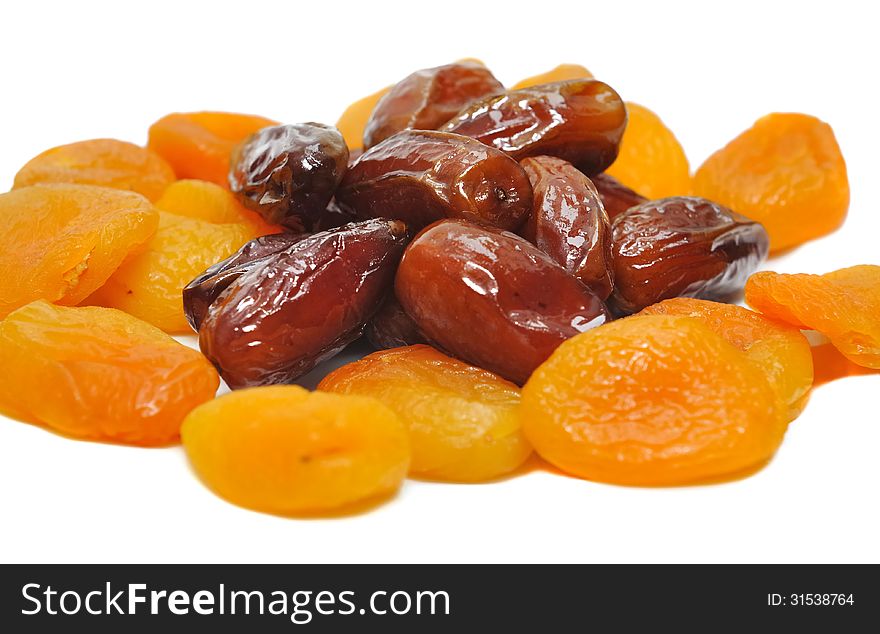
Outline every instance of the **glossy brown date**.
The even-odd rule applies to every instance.
[[[445,220],[431,225],[415,238],[406,251],[399,267],[395,283],[396,296],[406,312],[430,340],[437,342],[451,354],[520,384],[566,339],[605,322],[608,316],[604,303],[548,256],[519,236],[459,220]]]
[[[518,160],[529,156],[550,155],[565,159],[588,175],[602,172],[615,160],[627,120],[626,108],[619,96],[609,85],[596,80],[584,79],[559,82],[513,91],[474,102],[453,118],[441,129],[471,137],[507,153]]]
[[[598,192],[606,212],[611,221],[630,208],[648,201],[648,199],[623,184],[614,177],[606,173],[600,173],[590,178]]]
[[[672,197],[652,201],[631,208],[616,218],[612,226],[612,254],[615,282],[611,303],[619,313],[633,313],[662,300],[675,297],[722,298],[741,291],[747,279],[767,256],[769,241],[763,226],[709,200],[693,197]]]
[[[506,229],[516,229],[531,210],[532,191],[528,178],[518,163],[502,152],[467,137],[443,132],[410,130],[398,133],[366,151],[348,171],[336,195],[337,202],[361,218],[386,217],[404,220],[411,228],[418,229],[437,220],[448,217],[462,218]]]
[[[326,208],[320,215],[315,225],[315,231],[317,232],[339,227],[358,220],[352,213],[344,209],[333,199]]]
[[[368,323],[365,334],[370,343],[379,350],[388,349],[412,345],[429,343],[414,321],[407,315],[392,292],[389,294],[381,308]]]
[[[210,305],[199,333],[200,347],[232,389],[254,386],[292,382],[360,336],[367,322],[380,306],[394,279],[394,273],[408,235],[404,223],[392,220],[375,219],[314,234],[269,257],[267,262],[241,275]]]
[[[310,234],[279,233],[259,237],[248,242],[230,257],[212,266],[189,283],[183,290],[183,298],[184,312],[191,327],[198,332],[208,308],[218,296],[236,280],[251,269],[264,265],[270,257],[298,242]]]
[[[456,63],[417,71],[399,82],[378,102],[369,119],[364,132],[364,149],[369,148],[398,132],[409,129],[434,130],[445,124],[455,115],[475,100],[504,91],[504,87],[485,66],[473,63]]]
[[[336,128],[316,123],[273,126],[262,129],[249,137],[237,148],[232,157],[229,179],[230,187],[243,205],[260,214],[269,222],[283,225],[295,231],[309,231],[314,229],[317,220],[330,201],[347,168],[350,154],[341,134]]]
[[[521,163],[532,184],[534,195],[533,209],[520,234],[552,258],[603,300],[610,295],[612,287],[610,223],[598,193],[591,180],[567,161],[555,157],[540,156],[523,159]]]

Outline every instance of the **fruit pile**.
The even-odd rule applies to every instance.
[[[756,272],[768,256],[829,233],[843,222],[850,201],[846,167],[830,127],[811,115],[769,114],[708,159],[692,176],[684,151],[671,131],[648,108],[628,102],[581,66],[565,65],[506,89],[485,66],[472,60],[421,70],[348,108],[334,127],[317,123],[281,124],[263,117],[211,112],[166,115],[150,127],[147,148],[105,138],[52,148],[24,164],[0,206],[0,412],[72,437],[154,447],[182,441],[196,472],[214,492],[241,506],[286,515],[334,512],[389,498],[407,477],[459,482],[482,482],[517,472],[533,453],[567,473],[594,481],[631,485],[675,485],[715,481],[754,471],[773,456],[790,422],[804,409],[814,382],[814,352],[802,330],[817,330],[841,353],[840,374],[855,374],[848,366],[880,370],[880,266],[855,266],[819,276]],[[299,378],[364,335],[378,351],[328,374],[313,393],[295,384]],[[170,337],[196,330],[201,354]],[[215,398],[221,377],[233,393]],[[734,303],[743,291],[750,310]]]

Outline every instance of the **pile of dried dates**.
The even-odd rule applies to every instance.
[[[76,437],[149,445],[183,442],[197,473],[224,498],[261,511],[297,515],[387,498],[407,476],[450,481],[483,481],[516,472],[533,453],[571,474],[595,481],[642,485],[694,483],[732,476],[768,461],[809,396],[815,351],[800,331],[817,329],[853,368],[880,369],[880,267],[865,265],[818,276],[755,273],[771,254],[829,233],[843,222],[850,198],[845,165],[829,125],[807,115],[772,113],[713,155],[693,175],[678,140],[651,110],[624,100],[582,66],[564,65],[508,89],[483,65],[472,60],[421,70],[348,108],[335,127],[319,123],[282,124],[262,117],[213,112],[171,114],[152,125],[146,149],[109,138],[53,148],[26,163],[0,202],[0,225],[10,246],[0,253],[0,411]],[[377,352],[328,374],[315,393],[290,384],[365,335]],[[202,356],[167,337],[188,326],[197,332]],[[40,395],[48,376],[64,386],[50,399]],[[235,392],[214,399],[218,375]],[[735,305],[743,291],[757,312]]]

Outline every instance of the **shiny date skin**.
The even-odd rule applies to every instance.
[[[427,227],[409,245],[400,264],[395,282],[396,296],[406,312],[430,340],[436,342],[451,354],[520,384],[566,339],[605,322],[609,317],[604,303],[548,256],[519,236],[460,220],[444,220]]]
[[[611,221],[630,208],[648,201],[648,199],[623,184],[614,177],[606,173],[600,173],[590,178],[598,192],[606,212]]]
[[[524,159],[520,162],[532,184],[534,195],[532,212],[520,233],[577,278],[602,300],[606,299],[612,291],[611,248],[611,232],[610,223],[598,193],[590,179],[568,162],[554,157],[539,156]]]
[[[651,201],[631,208],[616,218],[612,226],[612,253],[615,287],[611,302],[616,311],[626,314],[633,313],[662,300],[677,297],[692,297],[706,299],[718,299],[740,292],[748,278],[767,257],[769,242],[764,226],[711,201],[695,197],[672,197]]]
[[[336,195],[337,202],[360,218],[387,217],[404,220],[409,226],[417,229],[447,217],[467,219],[509,230],[518,228],[531,210],[532,190],[528,178],[518,163],[502,152],[467,137],[443,132],[410,130],[398,133],[366,151],[348,171]]]
[[[232,389],[269,384],[290,383],[361,336],[367,322],[378,309],[392,285],[396,268],[407,238],[405,223],[392,220],[374,219],[311,235],[268,258],[267,262],[241,275],[211,304],[199,332],[200,348]]]
[[[218,296],[236,280],[251,269],[264,265],[270,257],[300,241],[309,235],[284,232],[259,237],[248,242],[230,257],[210,267],[186,286],[183,290],[183,302],[185,315],[191,327],[197,332],[209,307]]]
[[[608,84],[588,78],[547,84],[518,90],[476,101],[453,118],[441,129],[471,137],[507,153],[517,160],[530,156],[549,155],[567,160],[588,175],[599,173],[611,165],[617,156],[621,139],[627,122],[626,108],[618,95]]]
[[[349,151],[341,134],[336,128],[317,123],[274,126],[262,129],[244,141],[233,154],[229,178],[230,188],[244,206],[260,214],[268,221],[300,232],[313,230],[319,217],[327,206],[346,171],[349,159]]]
[[[366,339],[378,350],[388,349],[413,345],[430,343],[412,319],[408,316],[400,305],[393,293],[389,294],[379,311],[375,314],[368,324],[365,333]]]
[[[464,62],[416,71],[399,82],[379,101],[371,115],[364,132],[364,149],[369,148],[398,132],[409,129],[434,130],[445,124],[455,115],[475,100],[504,91],[504,87],[487,68],[479,64]]]

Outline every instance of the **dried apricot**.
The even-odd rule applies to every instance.
[[[409,429],[412,452],[410,474],[431,479],[457,481],[478,481],[491,479],[513,471],[527,459],[532,451],[521,431],[519,412],[520,391],[515,385],[490,372],[451,358],[427,345],[416,345],[377,352],[340,368],[325,377],[317,388],[325,391],[376,397],[395,412]]]
[[[624,184],[650,199],[688,195],[692,189],[689,164],[683,148],[672,132],[654,112],[638,104],[627,102],[628,123],[622,139],[617,159],[606,171]]]
[[[877,374],[880,370],[868,368],[854,363],[847,358],[831,343],[823,343],[812,346],[813,362],[815,371],[814,380],[814,387],[846,377]]]
[[[677,298],[666,300],[646,308],[639,314],[686,316],[696,318],[735,347],[741,350],[765,372],[767,379],[788,408],[788,421],[796,418],[804,408],[813,382],[813,369],[812,354],[809,342],[799,329],[768,319],[760,314],[739,306],[691,298]]]
[[[628,485],[670,485],[694,483],[737,474],[762,464],[772,456],[782,439],[786,426],[782,403],[771,389],[762,371],[747,357],[696,318],[646,314],[622,319],[579,335],[562,344],[536,371],[522,390],[522,417],[524,432],[536,451],[545,459],[567,472],[586,479]]]
[[[798,328],[815,330],[825,335],[842,354],[858,365],[880,370],[880,265],[860,265],[821,275],[762,272],[751,275],[745,287],[745,297],[748,304],[772,319],[780,320]]]
[[[406,474],[410,455],[406,428],[392,411],[373,398],[306,391],[298,385],[251,388],[225,395],[193,410],[183,423],[182,441],[194,469],[209,488],[232,503],[259,511],[288,515],[329,511],[389,495],[399,488]]]
[[[771,251],[779,251],[829,233],[843,223],[849,206],[849,188],[846,166],[831,127],[817,118],[805,114],[775,113],[759,119],[754,125],[707,159],[696,172],[694,186],[696,194],[719,202],[763,224],[769,233]]]
[[[244,223],[251,227],[257,236],[281,232],[283,228],[266,222],[260,215],[243,207],[229,190],[208,181],[185,179],[174,182],[168,187],[162,196],[155,204],[157,208],[174,214],[215,224]]]
[[[16,308],[38,299],[69,305],[76,305],[105,282],[130,252],[144,243],[155,233],[159,217],[147,199],[136,193],[86,185],[68,184],[47,184],[31,186],[0,195],[0,319]]]
[[[265,127],[276,125],[275,121],[260,116],[220,112],[196,112],[192,113],[172,113],[155,122],[149,129],[148,147],[161,156],[172,166],[177,178],[207,180],[226,188],[230,157],[233,150],[244,138]]]
[[[394,86],[390,85],[349,105],[342,114],[334,126],[342,133],[345,142],[351,150],[362,147],[364,132],[368,121],[375,107],[382,97],[390,91]]]
[[[105,283],[85,301],[90,304],[120,309],[169,333],[189,333],[190,329],[183,310],[182,289],[194,278],[216,262],[228,257],[254,236],[253,229],[242,223],[215,224],[160,211],[159,227],[144,251],[130,256]]]
[[[119,311],[96,307],[67,308],[38,301],[14,311],[0,323],[0,409],[73,437],[148,446],[169,444],[178,440],[181,422],[191,409],[213,398],[219,384],[218,374],[203,356],[146,323]]]
[[[96,185],[136,192],[155,202],[175,179],[174,170],[158,155],[146,148],[130,143],[114,139],[96,139],[59,146],[43,152],[25,164],[15,176],[14,189],[41,183],[70,183]]]
[[[590,71],[581,65],[573,64],[560,64],[551,70],[522,80],[512,86],[511,90],[517,90],[555,82],[565,81],[577,79],[590,79],[594,77]]]

